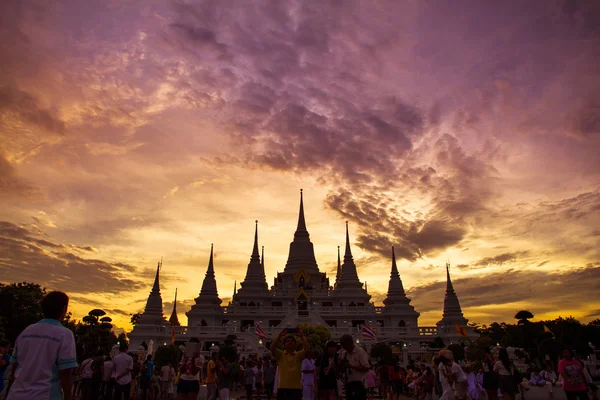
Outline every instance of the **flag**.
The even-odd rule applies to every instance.
[[[171,330],[171,335],[172,343],[175,343],[175,338],[176,340],[175,333],[175,326],[172,325]]]
[[[462,336],[467,336],[467,332],[465,328],[460,327],[458,323],[455,324],[456,332],[457,333]]]
[[[362,325],[362,337],[365,338],[376,340],[376,335],[375,331],[371,328],[365,325]]]
[[[265,340],[267,339],[267,335],[266,334],[262,329],[259,324],[256,324],[255,327],[255,335],[259,338]]]
[[[544,324],[543,329],[544,327],[544,332],[545,332],[549,333],[553,335],[553,334],[549,328]]]

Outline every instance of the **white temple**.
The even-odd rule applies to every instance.
[[[405,292],[396,263],[394,248],[391,249],[391,271],[387,295],[382,306],[374,306],[365,284],[360,281],[352,254],[347,223],[345,251],[342,264],[338,247],[338,266],[334,284],[319,268],[306,226],[301,191],[298,225],[290,246],[288,259],[283,272],[278,272],[271,287],[267,283],[264,266],[264,249],[261,257],[258,244],[258,221],[256,225],[253,248],[245,277],[237,291],[235,287],[231,302],[225,307],[218,295],[212,245],[207,269],[199,295],[191,309],[187,312],[188,326],[180,326],[176,310],[176,294],[172,313],[168,322],[164,317],[159,282],[160,263],[144,312],[129,336],[133,348],[151,340],[160,345],[171,343],[173,331],[176,341],[186,342],[193,338],[199,339],[204,350],[223,342],[227,335],[234,334],[246,348],[259,352],[264,349],[263,343],[254,334],[257,323],[269,337],[274,337],[281,329],[302,324],[327,326],[334,339],[348,332],[361,341],[361,326],[366,325],[375,330],[378,342],[400,343],[415,352],[438,335],[448,344],[466,337],[477,336],[467,324],[452,284],[447,266],[447,286],[442,319],[433,327],[419,327],[418,322],[419,313],[415,310]],[[374,341],[365,338],[365,343]]]

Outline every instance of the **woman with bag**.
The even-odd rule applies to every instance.
[[[494,370],[494,358],[489,349],[486,349],[484,353],[484,359],[482,360],[483,376],[483,380],[482,387],[486,392],[488,400],[498,400],[498,377]]]
[[[200,387],[199,383],[200,375],[204,362],[204,357],[195,351],[191,356],[184,355],[181,361],[179,369],[179,381],[177,385],[177,400],[196,400]]]

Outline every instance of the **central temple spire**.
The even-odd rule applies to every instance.
[[[318,271],[318,266],[315,258],[313,245],[310,240],[309,234],[306,227],[303,199],[303,192],[301,189],[300,194],[300,203],[297,228],[294,234],[294,238],[290,245],[288,260],[285,267],[284,272],[296,272],[302,269],[306,272],[314,272]]]
[[[251,257],[251,262],[256,261],[260,262],[260,258],[258,246],[258,220],[256,220],[255,223],[255,231],[254,242],[253,251]]]
[[[303,191],[301,188],[300,193],[300,203],[298,221],[297,227],[296,231],[294,235],[294,241],[309,241],[309,234],[306,227],[305,216],[304,212],[303,199]]]
[[[348,223],[348,221],[346,221],[346,245],[345,249],[344,262],[346,262],[348,260],[353,261],[353,257],[351,252],[349,236]]]

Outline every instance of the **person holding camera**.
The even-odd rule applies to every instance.
[[[273,341],[271,345],[270,350],[278,364],[278,379],[277,400],[302,400],[302,378],[301,365],[303,360],[310,353],[309,344],[300,327],[293,329],[283,329]],[[295,334],[302,340],[302,350],[297,352],[297,341],[293,334]],[[284,336],[284,351],[276,347]]]

